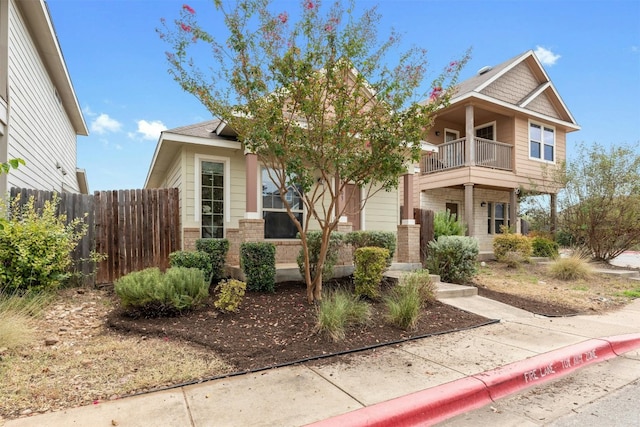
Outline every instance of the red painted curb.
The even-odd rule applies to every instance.
[[[628,334],[598,339],[593,339],[542,354],[498,368],[438,386],[353,411],[308,425],[308,427],[327,427],[331,426],[350,427],[418,426],[431,425],[445,420],[459,414],[484,406],[500,398],[569,374],[583,367],[613,358],[625,352],[640,348],[640,334]]]
[[[423,425],[427,422],[434,423],[444,420],[454,415],[473,409],[481,407],[492,401],[484,384],[473,377],[466,377],[455,381],[370,406],[308,425],[315,427],[349,427],[364,426],[371,427],[394,426],[408,426]]]

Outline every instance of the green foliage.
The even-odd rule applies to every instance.
[[[322,271],[322,280],[325,282],[333,277],[334,267],[338,260],[339,250],[343,245],[344,237],[343,233],[331,232],[328,244],[329,244]],[[322,232],[315,230],[306,232],[310,270],[312,281],[316,275],[322,241]],[[296,259],[301,276],[305,277],[304,249],[302,247]]]
[[[17,169],[21,165],[26,165],[25,161],[23,159],[19,158],[15,158],[9,160],[5,162],[0,163],[0,174],[7,174],[9,173],[11,169]]]
[[[218,293],[218,297],[214,303],[215,306],[221,310],[229,312],[237,312],[246,292],[247,284],[244,282],[234,279],[222,280],[216,287],[215,289]]]
[[[636,298],[640,298],[640,287],[637,288],[629,290],[626,290],[622,292],[622,295],[626,297],[636,299]]]
[[[466,225],[460,221],[448,210],[446,211],[434,213],[434,240],[437,240],[441,236],[464,236],[466,231]]]
[[[393,232],[377,231],[364,231],[361,230],[348,233],[345,238],[345,242],[352,245],[354,251],[363,247],[374,247],[385,248],[390,252],[387,260],[387,265],[390,265],[396,249],[396,237]]]
[[[343,290],[337,290],[325,296],[318,307],[317,322],[317,328],[320,332],[328,334],[335,342],[344,339],[346,327],[351,324],[366,324],[369,320],[371,316],[371,309],[369,304],[350,293]]]
[[[195,243],[196,247],[196,250],[204,252],[208,254],[210,258],[211,270],[211,285],[216,284],[225,277],[225,272],[224,270],[226,262],[226,258],[229,248],[229,241],[226,239],[197,239]]]
[[[399,286],[409,286],[418,289],[422,304],[426,304],[426,305],[435,303],[436,299],[436,285],[431,279],[429,270],[424,269],[414,271],[402,274],[398,282]]]
[[[426,50],[417,48],[399,54],[400,38],[394,33],[389,37],[377,37],[380,17],[373,8],[356,17],[355,0],[344,6],[338,1],[325,10],[320,2],[310,2],[291,15],[275,10],[279,6],[263,0],[241,0],[233,3],[214,1],[217,17],[202,19],[190,8],[183,8],[178,20],[167,19],[158,33],[168,44],[169,72],[183,89],[197,97],[210,112],[234,129],[246,150],[256,154],[261,164],[273,172],[271,178],[287,211],[293,212],[287,197],[294,187],[299,190],[303,203],[320,226],[326,239],[345,213],[346,203],[337,204],[347,185],[354,184],[365,196],[361,203],[380,190],[395,190],[408,160],[418,161],[421,154],[420,142],[433,124],[435,112],[448,103],[461,70],[469,57],[468,52],[458,61],[452,61],[436,74],[430,87],[423,82],[426,75],[435,75],[427,70]],[[322,280],[318,279],[319,271],[315,279],[307,282],[309,302],[321,296]],[[202,66],[202,44],[207,46],[213,66]],[[227,26],[229,37],[225,40],[216,37],[222,22]],[[308,229],[309,220],[302,224],[294,218],[297,231],[303,235]],[[326,252],[320,251],[317,264],[323,265]],[[304,258],[309,261],[308,247],[303,239]],[[335,185],[321,185],[333,181],[336,176],[341,178]],[[340,212],[334,211],[337,205],[342,207]]]
[[[21,207],[19,196],[10,203],[10,217],[0,229],[0,290],[15,292],[36,291],[54,289],[62,285],[71,275],[69,269],[72,265],[72,252],[88,229],[82,218],[77,218],[67,223],[66,215],[57,215],[56,210],[59,200],[56,195],[51,201],[46,201],[41,209],[35,209],[33,196]]]
[[[549,267],[549,272],[551,276],[558,279],[567,281],[581,279],[585,279],[589,277],[593,274],[593,269],[584,257],[578,256],[572,256],[565,258],[559,258],[552,263]]]
[[[209,255],[202,251],[176,251],[169,254],[169,262],[171,267],[196,268],[202,271],[205,278],[211,277],[211,260]]]
[[[202,271],[196,268],[173,267],[167,270],[164,275],[158,268],[150,268],[128,274],[115,281],[114,286],[115,293],[119,298],[123,308],[133,315],[141,315],[147,317],[154,317],[171,316],[195,307],[202,303],[208,295],[209,285],[205,280]]]
[[[386,248],[372,247],[363,247],[355,250],[354,255],[354,275],[355,291],[356,295],[366,297],[374,300],[380,298],[380,286],[384,272],[387,266],[387,260],[389,256],[389,252]]]
[[[634,146],[613,146],[606,150],[601,145],[596,144],[590,147],[580,145],[576,151],[582,155],[566,166],[565,189],[558,199],[560,228],[573,238],[572,244],[586,247],[595,259],[611,260],[623,252],[640,243],[640,152]]]
[[[437,241],[428,242],[427,253],[426,266],[432,273],[440,275],[441,279],[446,283],[464,284],[470,281],[477,271],[477,267],[476,263],[479,252],[478,241],[474,238],[462,236],[440,236]]]
[[[559,244],[545,237],[537,236],[531,240],[532,249],[533,257],[546,257],[556,259],[559,255]]]
[[[276,275],[275,258],[275,244],[268,242],[246,242],[241,244],[240,251],[240,264],[246,278],[247,288],[252,291],[271,292],[275,292],[275,279]]]
[[[520,234],[506,233],[494,236],[493,244],[494,254],[498,262],[529,262],[532,252],[532,244],[531,239]]]

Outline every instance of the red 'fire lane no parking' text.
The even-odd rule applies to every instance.
[[[527,383],[538,380],[550,375],[556,374],[564,369],[568,369],[582,364],[582,363],[597,359],[596,349],[595,348],[586,352],[580,353],[568,358],[553,362],[528,371],[524,372],[523,376],[526,384]]]

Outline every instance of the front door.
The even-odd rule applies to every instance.
[[[361,212],[360,208],[361,204],[360,193],[360,189],[354,184],[346,184],[344,191],[345,202],[346,204],[344,213],[348,220],[352,225],[352,231],[361,230]]]

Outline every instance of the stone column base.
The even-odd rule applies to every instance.
[[[420,250],[421,252],[420,243],[420,225],[412,225],[406,224],[406,225],[397,225],[397,242],[396,257],[398,263],[421,263]]]

